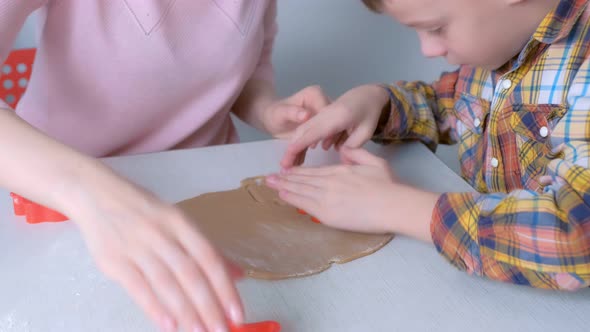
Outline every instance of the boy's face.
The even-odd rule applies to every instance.
[[[529,11],[527,16],[527,1],[511,0],[383,0],[381,10],[403,24],[416,30],[420,39],[423,54],[428,57],[445,57],[450,64],[479,66],[490,69],[497,69],[519,53],[533,34],[544,15],[540,17],[531,17],[531,15],[540,16]]]

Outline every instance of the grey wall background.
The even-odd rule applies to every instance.
[[[279,30],[273,56],[278,91],[280,95],[287,96],[308,85],[319,84],[333,99],[354,86],[374,82],[389,82],[400,79],[433,81],[444,69],[450,69],[442,59],[426,59],[421,55],[419,42],[414,32],[397,24],[390,18],[374,14],[365,9],[360,0],[278,0],[278,18]],[[16,42],[15,48],[35,46],[35,15],[26,22]],[[237,126],[243,142],[269,138],[268,136],[238,121]],[[458,170],[458,162],[456,156],[456,147],[441,147],[436,154],[454,170]]]

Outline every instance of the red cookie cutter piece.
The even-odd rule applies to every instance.
[[[321,222],[316,218],[312,216],[310,216],[312,221],[315,223],[316,223],[320,224]],[[297,212],[300,214],[304,215],[308,215],[305,211],[301,209],[297,209]]]
[[[280,323],[273,321],[264,321],[261,322],[246,324],[236,327],[231,327],[230,332],[280,332],[281,328]]]
[[[68,220],[69,218],[58,212],[33,202],[21,196],[14,193],[10,193],[13,200],[14,211],[15,215],[20,216],[26,216],[26,223],[35,224],[45,222],[60,222]]]

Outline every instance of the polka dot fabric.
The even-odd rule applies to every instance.
[[[22,49],[12,51],[5,62],[0,68],[0,99],[4,100],[7,104],[13,108],[15,108],[26,88],[30,77],[36,50],[34,49]]]

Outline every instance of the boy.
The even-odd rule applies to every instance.
[[[455,266],[470,273],[497,280],[543,288],[573,290],[590,285],[590,13],[587,0],[363,0],[372,10],[390,15],[418,32],[424,55],[443,56],[451,63],[461,65],[457,71],[445,74],[433,85],[417,82],[400,82],[386,87],[367,85],[350,90],[297,130],[281,163],[286,170],[267,178],[268,184],[278,190],[282,198],[314,215],[328,225],[345,229],[370,232],[394,232],[433,242],[440,253]],[[385,161],[359,149],[370,137],[383,143],[405,140],[420,140],[433,149],[440,143],[458,143],[463,177],[476,189],[476,193],[430,193],[397,182]],[[319,143],[325,147],[342,144],[341,155],[346,165],[317,168],[292,167],[298,153]]]

